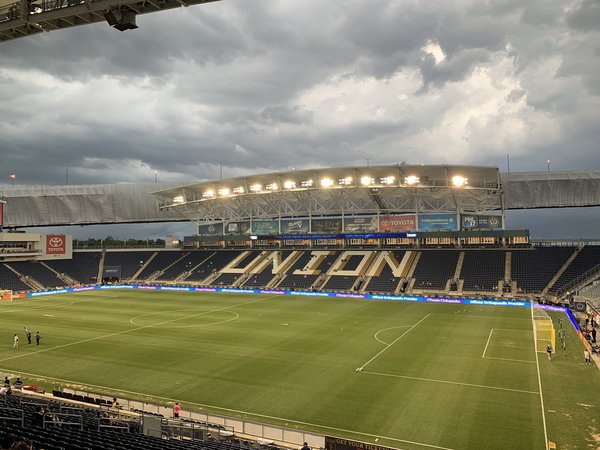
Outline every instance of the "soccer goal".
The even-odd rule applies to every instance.
[[[0,298],[1,300],[5,300],[12,301],[13,299],[13,294],[12,290],[0,290]]]
[[[556,350],[556,334],[553,322],[547,312],[538,308],[533,308],[533,315],[534,331],[537,342],[537,346],[538,352],[545,353],[547,345],[551,344],[554,353]]]

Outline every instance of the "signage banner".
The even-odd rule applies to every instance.
[[[65,235],[46,235],[46,255],[55,254],[66,254],[66,240]]]
[[[461,224],[463,229],[498,229],[502,228],[502,217],[497,215],[483,215],[465,214],[461,214]]]
[[[379,230],[386,232],[401,231],[399,230],[407,231],[416,230],[416,223],[417,223],[415,214],[407,214],[405,215],[394,215],[380,216],[379,221]]]
[[[225,234],[234,235],[241,235],[250,234],[250,221],[236,221],[234,222],[230,222],[226,223]]]
[[[277,220],[268,220],[256,221],[256,220],[252,222],[252,234],[263,235],[279,234],[279,224]]]
[[[203,224],[198,226],[198,235],[210,236],[221,235],[223,234],[223,227],[222,223],[214,223],[212,224]]]
[[[342,218],[320,218],[318,219],[312,219],[311,228],[311,233],[340,233],[342,229]]]
[[[103,271],[103,278],[121,278],[121,274],[122,266],[104,266]]]
[[[309,219],[293,218],[295,219],[281,219],[281,234],[304,234],[309,232]]]
[[[344,232],[360,233],[365,232],[374,232],[378,231],[378,222],[376,216],[364,216],[360,217],[348,217],[344,218]]]
[[[439,213],[435,214],[424,214],[418,215],[418,225],[419,231],[444,230],[457,230],[457,221],[456,214],[444,213]]]

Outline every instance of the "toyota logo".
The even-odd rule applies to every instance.
[[[49,243],[51,247],[61,247],[63,243],[63,239],[59,237],[53,237],[49,239]]]

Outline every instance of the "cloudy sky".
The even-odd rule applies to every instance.
[[[301,168],[366,164],[494,164],[505,170],[508,153],[511,171],[547,171],[547,159],[551,170],[600,170],[600,2],[596,0],[224,0],[219,2],[137,17],[139,29],[120,33],[104,23],[53,32],[0,44],[0,187],[10,184],[9,175],[15,172],[17,184],[65,184],[67,169],[69,184],[145,182],[177,182],[218,178],[221,163],[225,177]],[[596,207],[582,212],[599,230],[600,213]],[[531,223],[539,223],[538,234],[544,235],[545,216],[534,215]],[[579,231],[589,236],[594,227]]]

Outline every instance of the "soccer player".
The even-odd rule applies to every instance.
[[[591,363],[590,354],[588,350],[586,349],[585,348],[584,353],[585,362],[588,366]]]
[[[552,347],[550,343],[548,343],[546,350],[548,357],[548,359],[551,363],[552,361]]]
[[[25,326],[24,328],[25,330],[28,343],[29,344],[31,344],[31,339],[32,333],[30,329],[29,329]]]
[[[14,339],[13,348],[18,348],[19,346],[19,339],[17,334],[15,332]]]
[[[37,345],[39,346],[40,344],[41,335],[40,335],[39,331],[36,331],[36,333],[35,337]]]

